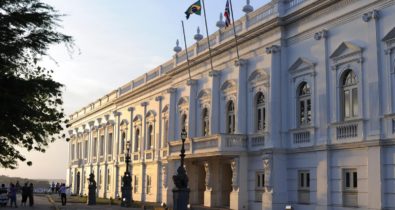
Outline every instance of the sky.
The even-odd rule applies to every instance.
[[[206,34],[203,16],[192,15],[189,20],[185,20],[185,10],[197,0],[111,0],[41,0],[51,5],[61,13],[67,15],[62,18],[60,31],[73,37],[75,41],[74,52],[69,52],[64,45],[53,46],[49,51],[50,58],[44,58],[41,64],[54,70],[54,79],[64,84],[64,108],[67,115],[72,113],[152,69],[171,59],[174,54],[173,50],[176,40],[180,40],[180,45],[184,46],[182,33],[181,20],[185,22],[187,41],[188,46],[194,44],[193,37],[198,26],[201,30],[201,34]],[[59,140],[49,146],[46,153],[28,153],[23,151],[27,158],[33,161],[33,166],[29,167],[24,163],[20,163],[18,169],[12,170],[0,168],[0,175],[4,175],[40,179],[65,179],[68,159],[68,145],[65,141]],[[211,34],[218,30],[215,25],[219,18],[220,12],[224,11],[226,0],[205,0],[209,33]],[[236,20],[243,16],[242,7],[246,4],[246,0],[233,0],[234,15]],[[251,0],[251,4],[255,10],[271,0]]]

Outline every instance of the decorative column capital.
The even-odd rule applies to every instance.
[[[187,80],[187,84],[188,86],[192,86],[197,84],[197,80],[189,79],[191,80]]]
[[[154,98],[156,99],[154,100],[158,101],[158,102],[163,100],[163,96],[158,96]]]
[[[266,53],[269,54],[274,54],[280,51],[280,46],[276,45],[272,45],[271,47],[267,47],[266,49]]]
[[[240,59],[236,60],[234,64],[236,65],[234,66],[241,67],[246,66],[248,64],[248,60],[243,59]]]
[[[220,76],[221,72],[220,71],[212,70],[209,72],[209,76],[211,77],[215,77]]]
[[[167,93],[168,93],[172,94],[176,92],[176,88],[169,88],[168,90],[167,88]]]
[[[374,10],[363,14],[362,19],[364,22],[368,22],[372,19],[377,20],[379,19],[380,15],[378,10]]]
[[[130,112],[132,112],[136,109],[133,107],[129,107],[128,110]]]
[[[114,117],[119,117],[121,114],[121,112],[115,111],[113,113]]]
[[[322,38],[326,39],[328,35],[328,30],[326,29],[322,29],[324,30],[315,33],[314,35],[314,39],[318,41],[322,39]]]
[[[144,107],[145,107],[150,103],[146,102],[142,102],[140,105]]]

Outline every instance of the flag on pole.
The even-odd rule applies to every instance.
[[[224,13],[225,21],[225,27],[227,27],[231,25],[230,12],[229,0],[227,0]]]
[[[189,7],[185,13],[186,15],[186,19],[189,19],[190,15],[194,14],[201,15],[201,4],[200,0],[199,0],[193,4]]]

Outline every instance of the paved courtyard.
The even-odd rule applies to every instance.
[[[34,196],[34,198],[35,203],[33,207],[29,207],[29,206],[24,207],[20,206],[20,197],[18,197],[18,209],[40,210],[75,210],[96,209],[104,210],[109,209],[124,209],[122,210],[129,209],[140,209],[138,208],[124,208],[117,205],[105,205],[87,206],[86,204],[78,203],[67,203],[67,205],[62,207],[61,203],[56,202],[50,197],[46,195],[38,195]],[[5,208],[0,208],[3,209],[15,209],[8,206]],[[56,199],[57,195],[51,195]]]

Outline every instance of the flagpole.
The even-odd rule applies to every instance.
[[[236,31],[236,27],[234,21],[234,16],[233,11],[232,0],[229,0],[231,12],[232,20],[233,30],[235,39],[236,47],[237,56],[238,60],[240,60],[239,49],[238,45],[238,41]]]
[[[185,22],[181,21],[182,22],[182,26],[183,32],[184,42],[186,54],[188,69],[189,79],[191,80],[190,64],[189,56],[187,46],[186,39],[185,30],[184,23]]]
[[[212,57],[211,48],[209,35],[207,21],[206,13],[205,4],[204,0],[202,0],[203,7],[204,13],[205,23],[206,29],[207,39],[209,51],[210,61],[211,66],[211,70],[214,71]]]

